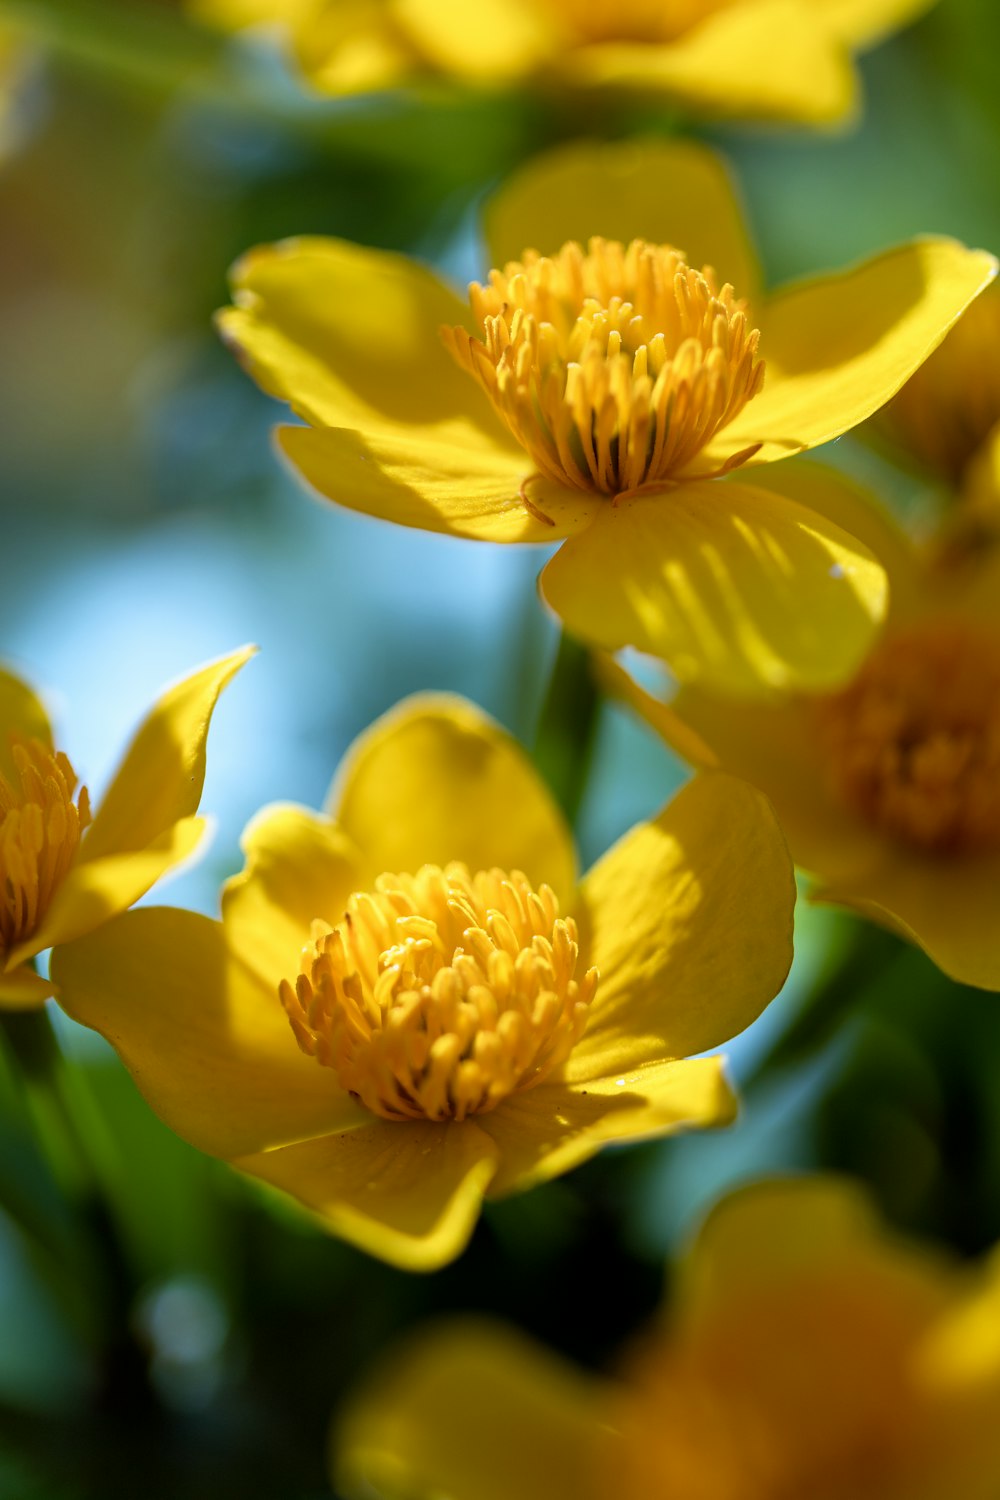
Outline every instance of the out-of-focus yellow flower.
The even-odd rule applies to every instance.
[[[450,290],[411,260],[333,240],[303,239],[252,251],[235,269],[235,306],[219,315],[222,334],[264,389],[288,402],[310,426],[280,429],[280,447],[310,485],[345,506],[410,526],[482,540],[565,544],[541,574],[541,592],[574,634],[602,647],[634,645],[667,659],[676,675],[747,695],[774,688],[831,686],[849,676],[868,647],[885,605],[885,574],[864,548],[810,504],[794,463],[766,488],[743,477],[751,468],[828,441],[870,415],[900,387],[995,271],[994,258],[943,239],[919,239],[849,270],[765,295],[726,171],[714,153],[691,143],[651,142],[621,146],[577,145],[534,162],[492,200],[485,219],[495,270],[485,287],[473,286],[471,313]]]
[[[890,614],[884,633],[850,684],[833,694],[790,697],[769,705],[740,704],[685,686],[669,706],[652,697],[614,664],[606,663],[605,677],[681,755],[700,766],[721,766],[752,781],[771,797],[797,863],[815,877],[815,899],[849,906],[918,943],[945,972],[961,982],[1000,991],[1000,928],[997,921],[997,892],[1000,887],[1000,555],[988,551],[958,575],[935,569],[872,501],[823,469],[806,465],[817,508],[825,505],[887,563],[891,589]]]
[[[195,815],[204,781],[206,735],[218,694],[252,652],[246,649],[205,667],[166,692],[139,729],[100,807],[91,815],[88,795],[64,752],[55,748],[46,711],[33,690],[17,676],[0,670],[0,1009],[37,1006],[56,991],[55,985],[35,972],[31,961],[37,954],[87,934],[133,904],[168,870],[191,855],[201,840],[206,822]]]
[[[356,743],[338,774],[329,815],[283,805],[263,811],[246,832],[247,867],[226,889],[222,924],[181,910],[138,910],[58,954],[56,972],[69,1013],[111,1039],[156,1111],[187,1140],[299,1198],[336,1233],[403,1268],[434,1269],[462,1251],[484,1198],[519,1191],[566,1171],[609,1143],[730,1121],[735,1105],[718,1056],[687,1061],[743,1030],[781,986],[790,960],[793,892],[790,860],[772,813],[760,793],[725,775],[698,779],[653,821],[634,829],[577,884],[571,838],[554,804],[516,743],[471,705],[457,699],[419,696],[387,715]]]
[[[1000,1321],[1000,1259],[970,1273],[888,1236],[859,1192],[836,1180],[804,1179],[754,1185],[718,1205],[680,1269],[666,1318],[627,1359],[615,1384],[586,1376],[501,1326],[465,1321],[420,1334],[391,1357],[339,1420],[334,1437],[335,1483],[344,1496],[405,1500],[647,1500],[659,1496],[696,1500],[992,1500],[1000,1490]]]
[[[235,29],[267,23],[283,26],[300,67],[316,87],[338,95],[389,87],[424,77],[448,76],[472,86],[501,86],[527,77],[544,86],[575,89],[615,88],[663,97],[698,114],[763,118],[820,125],[843,119],[854,107],[858,85],[849,54],[872,44],[929,8],[933,0],[482,0],[471,6],[458,0],[188,0],[195,14],[213,24]]]

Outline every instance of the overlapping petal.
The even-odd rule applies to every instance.
[[[9,780],[17,775],[11,749],[11,735],[38,740],[49,748],[52,743],[52,735],[47,713],[41,701],[29,684],[14,674],[0,669],[0,774]]]

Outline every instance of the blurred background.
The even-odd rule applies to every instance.
[[[98,797],[134,725],[166,681],[250,639],[263,649],[223,699],[213,728],[203,806],[218,823],[210,855],[157,898],[215,913],[220,881],[240,866],[240,828],[269,799],[320,804],[343,749],[375,716],[406,694],[429,687],[466,693],[531,744],[558,638],[534,591],[541,555],[397,530],[306,496],[273,456],[269,428],[282,413],[239,370],[211,330],[232,260],[252,244],[299,233],[330,233],[424,257],[460,283],[483,272],[476,217],[483,194],[532,154],[581,130],[569,108],[525,92],[475,98],[322,100],[303,89],[268,39],[225,41],[197,28],[165,0],[31,0],[0,6],[0,25],[19,37],[0,134],[0,657],[46,692],[63,746]],[[659,1300],[664,1260],[726,1183],[789,1166],[839,1167],[867,1180],[894,1221],[971,1253],[1000,1238],[1000,1009],[994,996],[957,988],[894,939],[859,935],[848,917],[801,908],[795,972],[783,997],[732,1051],[747,1107],[737,1131],[608,1154],[565,1180],[488,1209],[463,1260],[431,1278],[397,1273],[322,1235],[302,1216],[184,1146],[153,1117],[106,1046],[55,1014],[75,1090],[74,1130],[99,1179],[99,1211],[80,1164],[6,1054],[0,1055],[0,1496],[18,1500],[230,1495],[296,1500],[328,1494],[324,1434],[336,1401],[400,1328],[446,1308],[498,1311],[586,1364],[599,1366]],[[732,161],[771,281],[839,265],[915,233],[938,231],[999,250],[1000,14],[993,0],[942,0],[923,21],[861,60],[868,109],[852,133],[700,129]],[[637,724],[602,706],[576,827],[584,865],[679,785],[685,772]],[[934,500],[847,438],[829,455],[916,516]],[[653,111],[621,106],[586,122],[605,136],[690,128]]]

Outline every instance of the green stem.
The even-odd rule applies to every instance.
[[[534,745],[535,762],[571,825],[575,822],[582,800],[593,754],[601,698],[592,672],[588,650],[563,631],[559,644],[539,718]]]

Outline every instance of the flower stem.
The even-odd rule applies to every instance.
[[[592,757],[601,699],[592,671],[588,649],[562,632],[536,730],[534,752],[535,762],[571,825],[575,822],[584,794]]]

